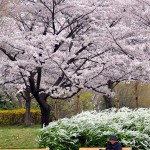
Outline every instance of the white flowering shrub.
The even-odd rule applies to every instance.
[[[150,150],[150,109],[146,109],[142,108],[136,110],[132,110],[127,108],[121,108],[118,112],[114,109],[98,112],[92,111],[91,112],[87,111],[72,117],[73,118],[60,120],[57,122],[53,122],[48,126],[42,129],[38,138],[39,143],[41,147],[50,147],[51,150],[77,150],[81,147],[104,147],[107,142],[108,136],[113,134],[117,135],[119,140],[128,147],[133,147],[137,150]]]

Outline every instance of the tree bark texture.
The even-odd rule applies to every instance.
[[[113,107],[113,103],[111,102],[113,102],[113,98],[109,95],[103,95],[104,101],[105,101],[106,109],[112,108]],[[108,82],[108,87],[112,92],[113,88],[113,81],[109,80],[108,80],[107,84]]]

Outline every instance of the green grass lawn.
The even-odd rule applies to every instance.
[[[36,140],[38,133],[39,133],[40,125],[34,125],[30,127],[18,126],[0,126],[0,149],[14,149],[14,148],[18,149],[21,148],[19,149],[30,148],[28,149],[33,148],[39,148],[38,144]]]

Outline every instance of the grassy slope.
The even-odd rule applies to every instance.
[[[37,136],[39,132],[40,126],[41,125],[35,126],[35,125],[31,127],[15,126],[4,127],[0,126],[0,149],[11,149],[16,148],[16,149],[20,148],[24,149],[22,148],[38,148],[38,143],[36,141]]]

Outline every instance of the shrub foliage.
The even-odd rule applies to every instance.
[[[97,112],[94,111],[90,112],[84,112],[73,117],[69,119],[63,119],[56,122],[50,123],[50,125],[42,129],[38,138],[39,143],[41,147],[49,147],[53,150],[77,150],[81,147],[105,147],[106,142],[109,135],[114,134],[118,136],[119,140],[123,142],[123,144],[130,147],[134,147],[138,150],[150,150],[150,109],[146,109],[142,108],[136,110],[132,110],[127,108],[121,108],[118,112],[114,109]]]
[[[15,110],[1,110],[0,113],[0,125],[11,125],[20,124],[24,123],[25,117],[25,109],[17,109]],[[34,123],[40,123],[41,119],[41,115],[40,110],[35,110],[31,109],[31,122]]]

